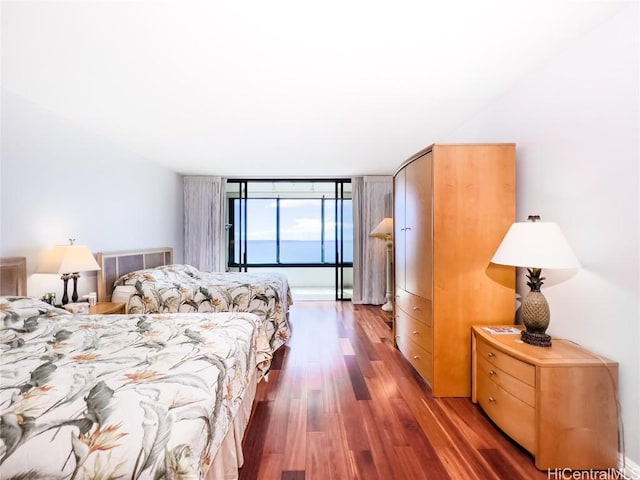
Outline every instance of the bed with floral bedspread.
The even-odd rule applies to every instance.
[[[225,312],[229,311],[254,313],[266,321],[267,334],[273,351],[286,342],[291,335],[288,319],[288,310],[292,302],[291,293],[286,276],[276,273],[263,273],[229,272],[219,273],[203,272],[189,265],[174,264],[131,272],[115,281],[116,293],[125,291],[126,313],[200,312]]]
[[[270,366],[271,353],[266,335],[258,316],[247,313],[96,315],[72,315],[36,300],[18,297],[0,297],[0,470],[2,478],[86,479],[145,478],[202,479],[232,423],[244,395]]]

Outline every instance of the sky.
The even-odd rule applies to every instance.
[[[314,241],[320,241],[322,221],[321,216],[321,199],[281,199],[280,204],[281,240]],[[248,219],[247,228],[247,236],[249,241],[262,240],[276,240],[276,201],[272,199],[249,199],[247,215]],[[330,241],[335,240],[334,202],[330,200],[325,202],[325,240]],[[350,207],[352,202],[347,199],[346,204],[344,231],[346,240],[353,238],[352,213]]]

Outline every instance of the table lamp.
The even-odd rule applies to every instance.
[[[88,247],[74,244],[75,239],[69,239],[70,245],[55,246],[48,250],[44,256],[44,259],[39,266],[36,273],[51,273],[60,274],[64,285],[63,289],[62,306],[68,303],[67,285],[69,279],[73,279],[73,287],[72,302],[78,301],[77,282],[80,271],[94,271],[101,270],[93,255]]]
[[[530,291],[524,298],[521,306],[522,310],[522,319],[526,329],[521,335],[522,341],[528,344],[545,347],[551,346],[551,338],[546,332],[550,319],[550,311],[549,306],[541,291],[545,278],[541,276],[542,269],[572,269],[581,267],[579,263],[567,241],[556,223],[540,221],[540,217],[536,215],[530,215],[527,222],[517,222],[512,224],[493,257],[491,261],[497,264],[527,268],[527,275]]]

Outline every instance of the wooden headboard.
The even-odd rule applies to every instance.
[[[173,264],[173,250],[170,246],[165,248],[147,249],[130,251],[110,252],[97,254],[97,261],[101,268],[98,274],[98,301],[105,302],[109,302],[114,288],[113,284],[121,276],[134,271],[166,265]]]
[[[0,259],[0,295],[13,296],[27,296],[26,257],[5,257]]]

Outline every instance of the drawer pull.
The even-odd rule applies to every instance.
[[[490,376],[492,376],[496,375],[496,372],[492,370],[490,370],[489,373]]]
[[[496,355],[492,352],[489,352],[488,355],[489,358],[491,358],[495,356]]]
[[[414,360],[418,360],[420,357],[418,355],[414,355],[413,358]]]
[[[413,331],[412,334],[414,335],[416,335],[420,332],[416,331]]]
[[[413,308],[414,311],[420,310],[420,308],[415,306]]]
[[[494,397],[490,396],[489,398],[489,402],[493,403],[497,401],[496,400]]]

